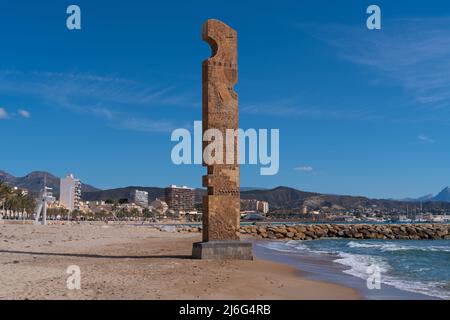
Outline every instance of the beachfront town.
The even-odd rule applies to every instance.
[[[201,221],[202,213],[202,204],[195,201],[195,189],[185,186],[171,185],[165,188],[163,197],[150,198],[147,191],[135,189],[130,190],[126,197],[114,200],[109,199],[94,201],[82,201],[82,182],[72,174],[68,174],[60,180],[59,196],[53,194],[53,189],[43,186],[41,193],[34,198],[29,191],[15,186],[10,186],[4,183],[0,184],[0,219],[35,219],[37,209],[44,192],[47,204],[47,219],[52,220],[153,220]],[[269,211],[269,202],[254,200],[241,200],[241,212],[243,217],[252,215],[263,218]]]
[[[194,187],[171,185],[163,189],[163,194],[159,196],[150,195],[148,191],[130,188],[128,193],[120,199],[116,196],[111,199],[103,197],[90,201],[82,198],[82,182],[72,174],[68,174],[60,179],[59,194],[54,194],[53,190],[44,184],[41,193],[36,195],[26,189],[0,182],[0,219],[13,219],[20,220],[35,219],[39,209],[39,205],[45,192],[46,208],[46,219],[51,220],[68,220],[83,221],[87,220],[120,221],[181,222],[192,223],[202,221],[202,193],[197,192]],[[400,210],[394,208],[382,210],[376,206],[369,206],[351,210],[334,206],[311,206],[303,205],[298,208],[289,210],[285,209],[270,208],[269,202],[256,199],[240,199],[241,219],[245,221],[278,221],[289,220],[311,222],[403,222],[433,222],[437,223],[450,221],[450,211],[427,212],[423,207],[413,206]]]

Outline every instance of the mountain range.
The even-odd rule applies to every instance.
[[[437,195],[432,199],[435,201],[439,201],[450,202],[450,187],[447,187],[444,189]]]
[[[431,201],[450,202],[450,187],[446,187],[440,193],[436,194],[438,195],[430,194],[417,198],[406,198],[401,200],[401,201],[418,202],[427,202]]]
[[[291,209],[306,206],[310,208],[331,207],[339,209],[355,209],[363,207],[376,207],[379,209],[389,209],[404,208],[413,204],[423,203],[425,209],[437,209],[441,208],[450,209],[450,188],[448,187],[443,190],[436,196],[428,196],[417,199],[405,199],[401,200],[383,199],[372,199],[365,197],[357,196],[335,195],[322,194],[313,192],[307,192],[284,186],[271,189],[255,188],[245,187],[241,188],[241,199],[255,199],[269,202],[271,209]],[[44,184],[45,178],[47,186],[53,188],[54,196],[59,196],[60,179],[50,173],[42,171],[32,172],[23,177],[16,177],[4,171],[0,171],[0,180],[14,186],[26,189],[32,194],[38,194]],[[156,198],[164,198],[164,188],[156,187],[134,186],[104,190],[101,190],[88,184],[82,183],[82,199],[86,201],[111,200],[116,200],[128,198],[132,190],[143,190],[148,192],[150,201]],[[195,196],[196,202],[201,202],[202,196],[206,194],[205,189],[195,189]]]
[[[291,209],[306,206],[311,209],[318,209],[322,207],[327,207],[337,209],[344,209],[348,210],[373,207],[382,210],[390,210],[394,209],[403,210],[408,207],[410,208],[422,206],[424,210],[429,210],[450,209],[450,202],[445,201],[431,200],[426,202],[414,201],[407,201],[383,199],[372,199],[360,196],[334,195],[306,192],[287,187],[283,186],[268,190],[256,190],[241,192],[241,198],[246,199],[254,199],[268,201],[272,209]]]
[[[54,195],[59,195],[60,187],[60,178],[55,176],[50,173],[42,171],[35,171],[30,173],[23,177],[16,177],[4,171],[0,171],[0,181],[5,182],[13,186],[24,189],[28,190],[30,194],[37,195],[42,189],[44,185],[44,181],[46,181],[46,186],[52,188]],[[82,193],[86,191],[86,193],[100,190],[96,188],[87,184],[82,183]]]
[[[302,206],[306,206],[311,209],[318,209],[324,207],[328,207],[336,209],[346,209],[348,210],[362,208],[375,207],[380,210],[387,209],[395,209],[404,210],[408,207],[411,208],[414,206],[419,207],[421,204],[425,210],[445,209],[450,211],[450,202],[429,201],[424,203],[419,202],[377,199],[372,199],[365,197],[338,195],[331,195],[302,191],[289,187],[282,186],[272,189],[255,189],[243,188],[241,191],[241,199],[254,199],[269,202],[270,208],[280,210],[301,208]],[[96,191],[83,193],[82,198],[87,201],[110,200],[116,200],[128,198],[132,190],[142,190],[148,192],[150,201],[156,198],[164,199],[164,188],[136,186]],[[196,203],[201,203],[203,197],[206,193],[206,189],[195,189],[194,194]]]

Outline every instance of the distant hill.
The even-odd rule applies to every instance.
[[[415,205],[420,206],[419,202],[402,201],[383,199],[372,199],[360,196],[332,195],[301,191],[299,190],[287,187],[276,187],[278,188],[267,190],[258,190],[241,192],[241,198],[246,199],[255,199],[269,202],[271,209],[296,209],[305,206],[311,209],[317,209],[321,207],[332,207],[338,209],[346,209],[348,210],[362,208],[374,207],[381,210],[386,209],[398,209],[413,208]],[[439,201],[427,201],[421,204],[425,210],[438,209],[450,209],[450,203]]]
[[[60,178],[55,176],[50,173],[42,171],[34,171],[23,177],[16,177],[4,171],[0,171],[0,181],[5,182],[11,185],[28,190],[32,194],[38,194],[42,189],[44,184],[44,180],[46,180],[46,185],[51,188],[52,188],[55,195],[59,195],[60,187]],[[87,184],[82,183],[82,192],[89,192],[98,191],[99,189]]]
[[[421,202],[434,201],[435,196],[433,195],[435,194],[430,194],[417,198],[407,198],[399,199],[399,201],[412,202]],[[395,200],[394,198],[393,200]]]
[[[147,191],[149,195],[149,201],[152,201],[157,198],[164,198],[164,188],[154,187],[132,186],[127,187],[104,190],[100,190],[91,192],[82,192],[82,199],[86,201],[97,201],[104,200],[102,201],[111,200],[116,200],[128,198],[131,192],[135,190]]]
[[[325,206],[330,207],[334,206],[349,209],[368,206],[377,201],[362,197],[334,195],[327,195],[318,193],[301,191],[297,189],[281,186],[274,189],[266,190],[245,191],[240,194],[243,199],[255,199],[269,202],[271,209],[291,209],[300,208],[303,206],[307,206],[310,208],[317,208]]]
[[[426,202],[427,201],[431,201],[436,200],[433,198],[435,198],[433,194],[430,194],[420,197],[414,201]]]
[[[440,202],[450,202],[450,187],[446,187],[439,193],[435,196],[432,194],[417,198],[409,198],[403,199],[400,201],[419,202],[427,202],[431,201]]]
[[[277,207],[282,208],[285,206],[293,207],[297,207],[301,206],[306,199],[321,195],[316,193],[300,191],[292,188],[281,186],[273,189],[241,191],[241,198],[246,199],[256,199],[262,201],[267,201],[273,207]]]
[[[292,188],[281,186],[273,189],[253,190],[241,191],[241,199],[253,199],[270,202],[269,203],[271,209],[297,209],[306,206],[311,209],[318,209],[325,206],[340,209],[354,209],[371,207],[375,207],[379,209],[402,209],[411,208],[415,205],[420,206],[419,202],[402,201],[378,199],[371,199],[364,197],[353,196],[331,195],[302,191]],[[87,201],[110,200],[116,200],[128,198],[131,191],[136,190],[143,190],[149,192],[149,201],[152,201],[156,198],[164,199],[164,188],[135,186],[129,187],[83,193],[82,198]],[[450,209],[450,203],[430,201],[422,204],[424,209],[441,208]],[[203,197],[206,193],[206,189],[195,189],[194,194],[196,203],[201,203]]]
[[[450,188],[448,187],[441,191],[436,197],[428,196],[417,199],[394,200],[390,199],[372,199],[360,196],[333,195],[311,192],[307,192],[284,186],[280,186],[272,189],[245,187],[241,188],[241,199],[255,199],[269,202],[270,209],[296,209],[306,206],[311,209],[317,209],[323,207],[328,207],[338,209],[345,209],[349,210],[353,209],[373,207],[381,210],[386,209],[403,209],[421,205],[423,206],[424,210],[439,209],[450,209]],[[132,186],[105,190],[101,190],[87,184],[82,183],[82,199],[86,201],[111,200],[116,200],[128,198],[132,190],[143,190],[149,192],[149,202],[157,198],[164,199],[164,188],[156,187]],[[29,190],[33,194],[38,194],[42,187],[44,182],[44,177],[46,177],[47,185],[53,189],[55,195],[59,195],[59,189],[60,179],[49,173],[40,171],[32,172],[24,177],[16,177],[4,171],[0,171],[0,180],[15,186]],[[206,193],[206,189],[195,189],[195,201],[199,204]]]
[[[147,191],[149,195],[148,194],[150,202],[157,198],[164,199],[165,195],[164,192],[164,188],[156,187],[130,186],[129,187],[119,188],[82,193],[82,197],[84,201],[116,200],[128,198],[131,192],[135,190]],[[194,192],[195,202],[202,203],[202,197],[207,194],[205,189],[195,189]],[[259,190],[258,188],[250,187],[245,187],[240,190],[249,190],[245,192],[247,192]]]
[[[447,187],[441,191],[437,196],[432,199],[435,201],[437,201],[450,202],[450,187]]]

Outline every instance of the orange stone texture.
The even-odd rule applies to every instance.
[[[238,160],[238,139],[234,135],[234,144],[226,143],[226,129],[238,130],[238,97],[234,90],[238,78],[237,59],[237,32],[222,22],[211,18],[203,25],[202,37],[212,48],[212,56],[203,62],[202,71],[203,107],[202,111],[203,123],[203,133],[209,129],[216,129],[221,131],[223,139],[223,164],[215,164],[207,165],[204,160],[203,166],[207,166],[207,174],[203,178],[203,186],[207,188],[207,195],[203,200],[203,241],[239,240],[240,214],[240,174]],[[225,163],[227,153],[233,152],[234,163]],[[211,142],[204,142],[203,149],[207,146]],[[230,145],[231,150],[227,150],[226,145]]]

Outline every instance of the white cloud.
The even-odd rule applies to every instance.
[[[157,120],[138,118],[131,117],[125,120],[119,122],[115,125],[119,128],[129,129],[132,130],[146,132],[170,132],[175,129],[175,125],[170,122]]]
[[[19,112],[18,113],[21,117],[26,118],[30,118],[31,116],[30,112],[22,109],[21,109],[17,111]]]
[[[422,134],[418,136],[418,140],[421,142],[426,143],[435,143],[435,140],[425,135]]]
[[[45,105],[58,108],[64,108],[75,113],[90,115],[100,119],[112,127],[147,132],[164,132],[179,125],[163,120],[148,118],[142,115],[142,110],[146,110],[150,107],[161,108],[165,106],[178,107],[194,106],[193,100],[190,93],[176,92],[176,88],[168,85],[163,86],[159,85],[151,86],[128,79],[111,76],[103,76],[79,73],[63,73],[39,71],[24,72],[20,71],[0,70],[0,94],[4,93],[31,96],[38,99]],[[19,110],[17,115],[24,118],[28,118],[32,115],[26,110]]]
[[[314,170],[312,166],[299,166],[301,167],[296,167],[295,169],[296,171],[307,172],[312,172]]]
[[[0,108],[0,120],[2,119],[6,119],[8,118],[8,114],[4,108]]]
[[[304,107],[297,103],[291,102],[286,103],[275,102],[269,103],[265,102],[260,104],[243,105],[240,109],[240,114],[262,115],[267,116],[308,118],[317,119],[348,120],[364,120],[369,121],[378,119],[380,117],[369,113],[365,110],[331,110],[330,108],[308,107]]]
[[[332,46],[340,57],[356,64],[370,67],[402,86],[415,102],[423,106],[438,108],[448,107],[450,100],[450,49],[450,18],[389,19],[389,27],[383,27],[382,32],[368,32],[365,26],[354,27],[341,25],[315,26],[297,25],[303,29],[312,32],[314,36]],[[388,25],[385,21],[384,26]]]

